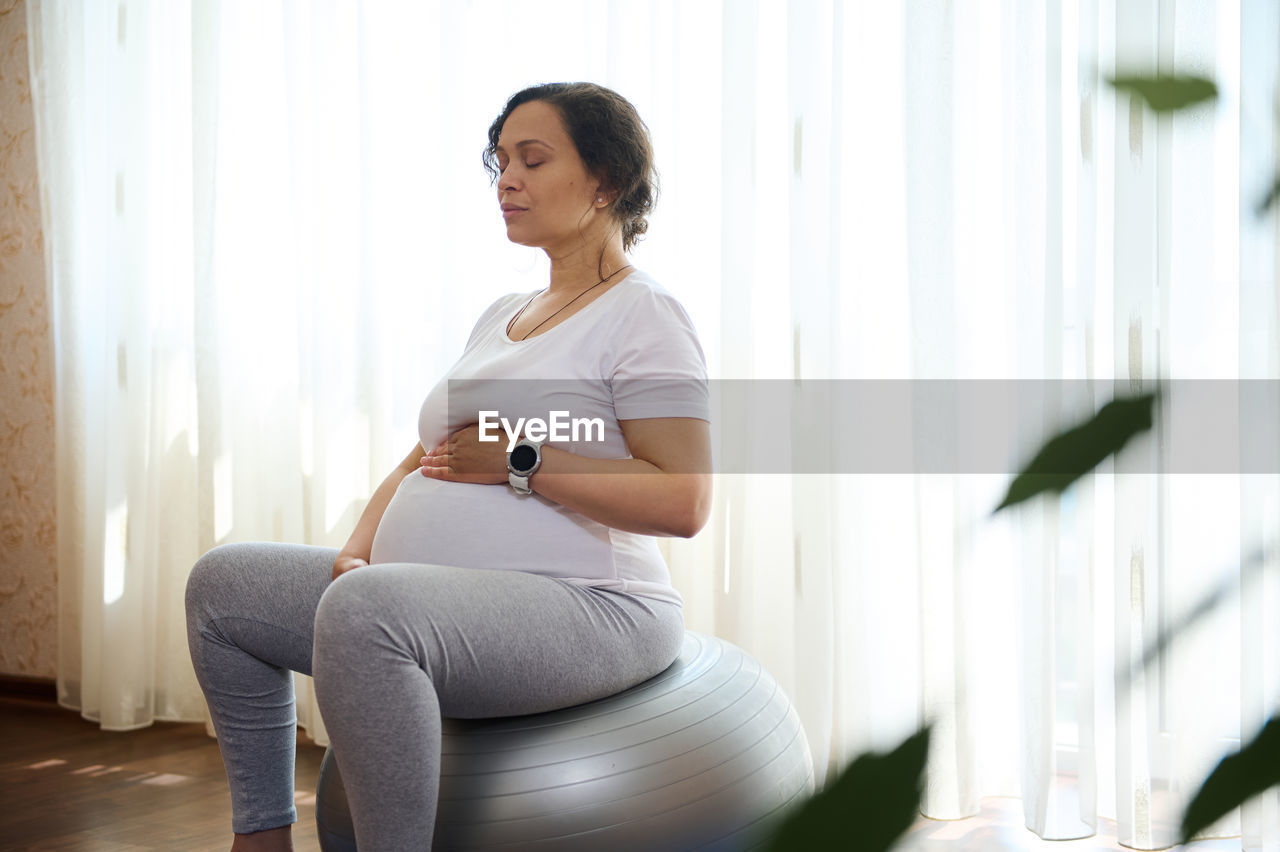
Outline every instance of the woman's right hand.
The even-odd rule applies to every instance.
[[[346,554],[339,554],[334,563],[332,574],[332,579],[336,580],[344,573],[369,564],[365,559],[359,557]]]
[[[411,473],[418,469],[419,461],[426,453],[418,442],[396,469],[391,472],[371,497],[346,544],[342,547],[332,569],[332,579],[335,580],[343,574],[356,568],[367,566],[376,532],[383,514],[401,482]]]

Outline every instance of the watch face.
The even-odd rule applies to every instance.
[[[510,455],[510,465],[518,472],[528,471],[534,466],[537,456],[536,450],[532,447],[525,445],[521,445],[514,448]]]

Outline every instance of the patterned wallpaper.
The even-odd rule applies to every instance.
[[[55,514],[53,365],[46,288],[26,33],[26,12],[23,0],[0,0],[0,674],[55,677],[57,592]]]

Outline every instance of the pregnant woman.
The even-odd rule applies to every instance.
[[[602,86],[578,83],[536,86],[513,95],[490,128],[485,155],[510,240],[548,253],[551,280],[541,291],[503,296],[481,314],[458,361],[427,395],[419,419],[419,442],[375,492],[344,549],[261,543],[220,545],[199,560],[190,574],[186,598],[190,652],[216,731],[231,790],[233,849],[291,849],[296,718],[291,670],[310,675],[345,785],[360,850],[430,849],[437,807],[442,716],[472,718],[537,713],[606,697],[656,675],[677,658],[684,633],[681,602],[653,536],[694,536],[708,518],[711,493],[708,389],[704,354],[687,313],[673,295],[626,260],[655,200],[653,157],[646,128],[629,102]],[[427,305],[428,315],[448,321],[450,305]]]

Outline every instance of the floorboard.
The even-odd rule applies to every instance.
[[[76,713],[44,700],[0,695],[0,850],[91,850],[95,852],[138,852],[154,850],[197,852],[228,850],[232,839],[229,789],[216,741],[205,734],[204,725],[160,722],[132,732],[105,732]],[[295,787],[299,820],[292,830],[296,850],[317,850],[313,795],[324,750],[300,735],[296,764]]]
[[[96,725],[48,700],[0,696],[0,850],[91,850],[95,852],[174,852],[223,852],[231,843],[229,791],[216,742],[206,735],[203,725],[163,723],[128,733],[102,732]],[[1097,836],[1077,841],[1043,841],[1022,827],[1021,803],[1013,799],[983,799],[981,815],[950,823],[920,818],[896,848],[901,852],[1020,852],[1037,849],[1058,852],[1127,852],[1116,841],[1115,824],[1101,819]],[[300,819],[293,829],[294,846],[299,852],[318,849],[314,809],[314,792],[324,750],[299,736],[294,795]],[[1239,850],[1240,840],[1199,841],[1185,847],[1189,850]]]

